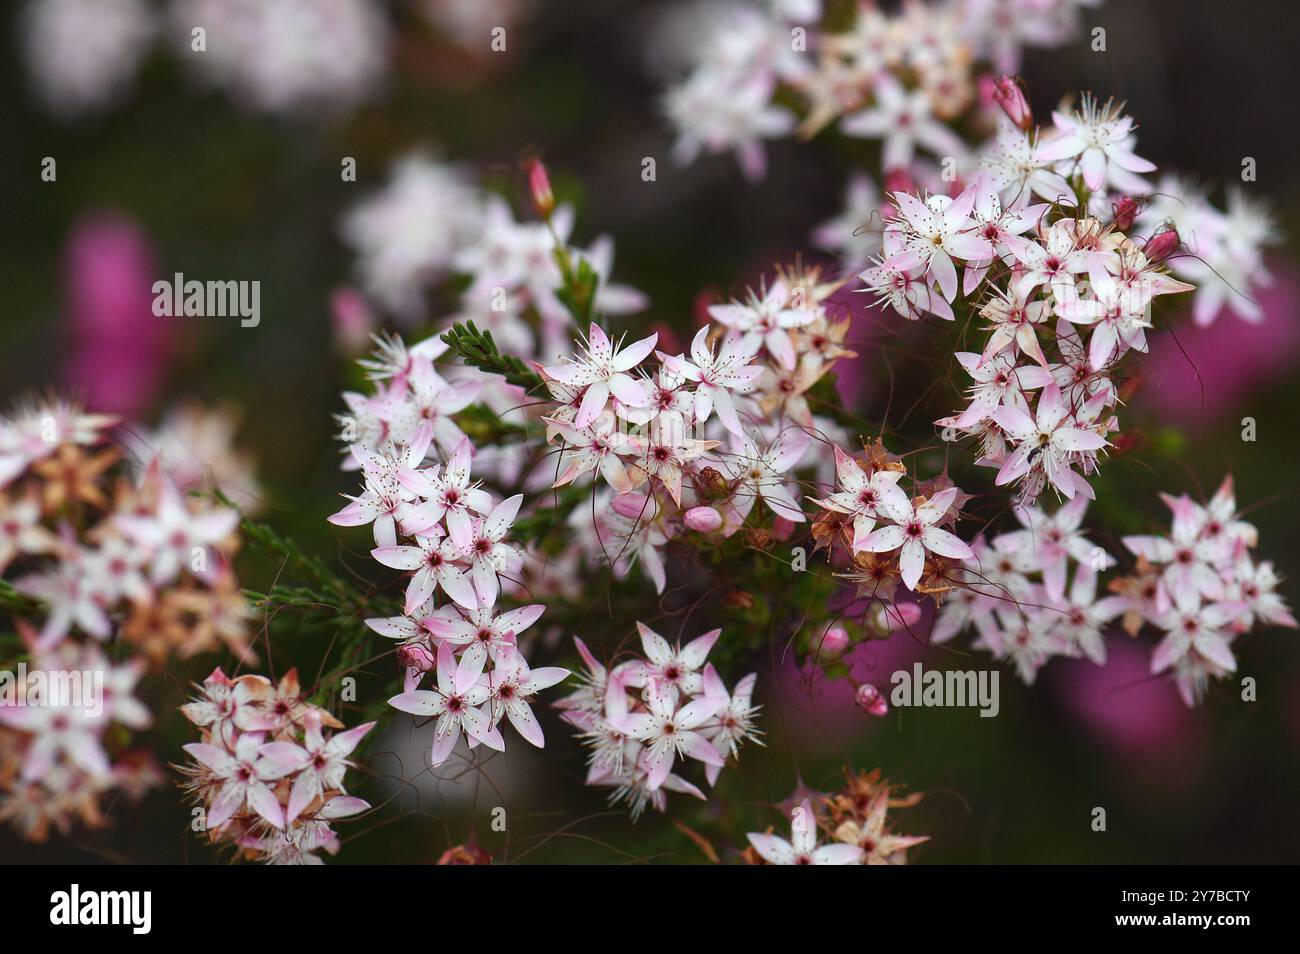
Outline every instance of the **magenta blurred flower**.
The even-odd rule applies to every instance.
[[[1290,370],[1300,349],[1300,324],[1295,317],[1300,308],[1300,285],[1294,272],[1274,262],[1275,279],[1272,285],[1258,290],[1258,301],[1266,319],[1256,324],[1223,320],[1206,327],[1196,327],[1186,321],[1179,321],[1175,332],[1165,332],[1150,338],[1150,354],[1145,365],[1145,385],[1138,400],[1164,421],[1185,424],[1211,420],[1236,408],[1248,396]]]
[[[157,395],[164,374],[172,336],[168,319],[155,316],[152,310],[152,286],[156,271],[152,246],[142,229],[131,220],[115,213],[96,213],[79,221],[74,227],[65,252],[67,318],[71,334],[71,350],[62,377],[91,408],[137,417]]]
[[[858,696],[860,683],[876,685],[887,703],[893,672],[909,669],[916,661],[924,661],[926,666],[943,667],[951,655],[943,646],[929,646],[929,634],[933,613],[929,608],[910,603],[899,604],[890,614],[879,613],[879,601],[857,601],[842,611],[845,632],[860,636],[864,624],[875,631],[884,618],[891,633],[888,639],[875,638],[859,642],[847,650],[842,659],[849,668],[850,678],[828,679],[816,661],[799,659],[793,652],[786,657],[778,674],[778,691],[789,708],[792,728],[802,733],[815,726],[817,732],[853,732],[862,727],[862,702]]]
[[[1150,676],[1150,647],[1118,634],[1108,641],[1108,657],[1105,667],[1080,661],[1062,664],[1057,684],[1063,703],[1099,740],[1128,755],[1150,754],[1187,741],[1197,717],[1184,705],[1172,680]]]

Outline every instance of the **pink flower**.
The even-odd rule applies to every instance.
[[[704,664],[709,652],[721,634],[720,628],[710,631],[688,642],[685,647],[673,647],[661,636],[639,621],[637,627],[647,661],[633,664],[621,670],[623,682],[628,686],[641,687],[652,681],[659,683],[662,688],[678,691],[685,695],[695,695],[701,691],[702,678],[698,671]]]
[[[921,145],[937,156],[965,157],[967,150],[961,139],[945,124],[933,115],[930,94],[922,89],[908,91],[889,72],[883,72],[875,87],[875,105],[845,117],[840,124],[841,131],[848,136],[884,139],[881,162],[886,171],[911,165],[917,144]]]
[[[455,614],[435,615],[425,620],[425,625],[434,636],[447,640],[456,648],[462,650],[460,665],[475,677],[484,670],[490,653],[512,651],[516,648],[516,638],[529,628],[544,613],[545,605],[534,604],[495,615],[490,607],[483,607],[470,611],[460,611]]]
[[[464,555],[452,540],[433,537],[416,536],[416,546],[392,546],[375,548],[371,552],[372,557],[384,565],[395,569],[415,571],[406,591],[404,612],[409,615],[414,609],[424,603],[440,588],[459,605],[468,609],[475,609],[478,605],[477,596],[460,563]]]
[[[863,856],[863,850],[856,845],[836,844],[817,847],[817,826],[810,801],[806,798],[792,811],[792,836],[790,842],[769,834],[749,833],[746,838],[763,859],[773,865],[845,865],[860,864]]]
[[[285,812],[269,785],[303,767],[307,759],[306,751],[291,742],[264,742],[264,733],[248,731],[237,738],[233,754],[222,747],[206,743],[189,743],[182,747],[205,768],[213,780],[220,783],[220,790],[207,815],[206,823],[209,830],[218,829],[236,813],[248,807],[275,828],[282,829],[286,826]]]
[[[946,516],[959,490],[951,487],[938,493],[917,508],[895,484],[882,488],[880,511],[896,525],[882,527],[870,533],[862,543],[862,549],[873,552],[899,551],[899,564],[902,580],[907,587],[914,590],[924,568],[926,550],[951,559],[967,559],[974,555],[969,546],[951,533],[935,525]]]
[[[799,428],[788,427],[761,451],[748,435],[732,440],[737,449],[723,463],[731,479],[738,482],[730,503],[733,519],[738,525],[747,517],[756,499],[761,499],[774,514],[796,523],[805,522],[805,517],[797,502],[785,485],[785,474],[796,466],[806,453],[812,441],[811,434]]]
[[[691,353],[692,361],[669,355],[663,356],[664,366],[686,379],[697,382],[694,398],[694,414],[696,422],[705,423],[715,407],[724,426],[733,434],[742,434],[741,426],[730,391],[744,392],[749,390],[763,372],[762,365],[750,363],[760,343],[754,338],[747,339],[734,332],[724,337],[720,351],[715,355],[707,342],[710,330],[708,326],[700,328],[692,342]]]
[[[1147,173],[1155,170],[1155,165],[1131,152],[1133,120],[1120,114],[1121,106],[1108,101],[1100,107],[1091,96],[1084,94],[1079,110],[1069,113],[1055,111],[1052,116],[1059,135],[1044,141],[1039,151],[1040,158],[1050,161],[1077,158],[1086,184],[1090,190],[1100,190],[1108,181],[1115,187],[1129,191],[1142,191],[1143,181],[1131,173]]]
[[[496,665],[487,678],[491,694],[490,703],[492,725],[497,725],[504,717],[526,741],[539,748],[544,747],[544,734],[529,704],[530,698],[538,692],[562,681],[569,676],[569,670],[557,667],[547,667],[531,670],[520,653],[512,649],[496,651]]]
[[[470,461],[473,448],[467,436],[460,442],[441,476],[437,465],[427,471],[406,471],[397,476],[403,486],[426,501],[412,509],[402,522],[402,529],[409,533],[426,534],[441,521],[445,521],[449,533],[456,546],[464,550],[470,549],[473,539],[473,527],[470,510],[484,515],[490,512],[491,497],[476,484],[470,484]]]
[[[650,791],[658,789],[668,777],[677,758],[695,758],[707,764],[723,765],[726,760],[697,729],[727,703],[724,698],[701,696],[678,707],[679,695],[672,685],[652,678],[646,685],[645,698],[649,711],[641,713],[626,712],[626,695],[618,680],[611,680],[610,697],[623,700],[621,707],[616,700],[609,717],[611,726],[645,745],[639,757],[639,767],[647,773],[647,786]]]
[[[884,490],[887,486],[895,486],[903,474],[898,471],[877,470],[869,478],[857,462],[836,445],[834,449],[838,491],[824,499],[812,501],[822,508],[854,517],[853,553],[859,552],[866,538],[874,529],[880,514],[879,508]]]
[[[499,590],[498,573],[505,573],[517,568],[522,559],[518,551],[503,542],[505,535],[509,531],[523,499],[523,494],[517,494],[497,504],[485,518],[474,522],[470,543],[466,550],[470,567],[470,576],[481,605],[490,606],[495,604]]]
[[[736,346],[732,363],[742,354],[753,354],[760,344],[784,367],[791,369],[796,367],[796,353],[788,331],[809,324],[818,317],[818,309],[793,307],[789,288],[783,280],[777,279],[760,297],[751,290],[746,304],[735,302],[713,305],[708,308],[708,315],[720,324],[741,332],[744,336]],[[719,407],[719,416],[725,412]]]
[[[486,681],[480,678],[481,666],[476,673],[473,663],[461,662],[458,667],[449,645],[444,643],[438,649],[437,690],[412,690],[390,698],[389,704],[398,709],[421,717],[437,717],[435,733],[431,751],[431,765],[436,768],[448,759],[463,731],[472,743],[479,742],[499,751],[504,751],[504,742],[498,730],[493,727],[491,717],[481,708],[490,699],[491,691]]]
[[[626,346],[614,346],[604,331],[593,322],[589,327],[588,341],[583,354],[571,362],[545,367],[546,374],[567,385],[586,388],[574,424],[581,429],[593,422],[605,407],[611,394],[618,400],[632,407],[642,407],[650,399],[642,385],[628,373],[634,369],[652,352],[658,337],[653,335]]]
[[[979,232],[972,217],[977,194],[976,187],[972,186],[955,198],[935,194],[924,201],[909,193],[897,193],[892,197],[901,214],[902,221],[890,224],[885,231],[885,249],[889,256],[886,261],[896,260],[903,269],[916,264],[925,264],[928,277],[937,282],[946,301],[952,302],[959,288],[953,257],[972,262],[990,261],[995,255],[994,245]]]
[[[1073,418],[1069,417],[1058,387],[1054,384],[1043,389],[1039,399],[1035,419],[1017,408],[1006,405],[993,410],[992,417],[1018,445],[1002,465],[995,481],[1000,486],[1014,482],[1036,469],[1067,498],[1073,497],[1081,480],[1070,469],[1071,454],[1100,450],[1108,441],[1095,431],[1075,427]]]
[[[307,713],[303,748],[307,757],[292,786],[286,814],[286,823],[291,825],[314,799],[329,790],[345,792],[343,782],[346,771],[352,764],[347,758],[361,740],[374,726],[374,721],[335,734],[327,740],[321,733],[321,716],[313,710]]]

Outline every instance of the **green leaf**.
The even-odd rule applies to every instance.
[[[505,378],[507,382],[523,388],[527,391],[542,390],[544,386],[541,377],[523,361],[515,356],[501,354],[494,341],[490,331],[478,329],[472,320],[464,323],[457,322],[441,338],[466,364],[492,374],[496,374]]]

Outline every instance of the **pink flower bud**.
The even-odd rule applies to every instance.
[[[1113,224],[1118,231],[1124,233],[1130,232],[1139,210],[1138,202],[1131,196],[1124,196],[1113,204]]]
[[[530,192],[534,206],[539,214],[544,218],[549,218],[555,207],[555,202],[546,168],[539,159],[529,159],[525,164]]]
[[[875,717],[881,717],[887,714],[888,706],[884,697],[874,685],[865,683],[859,686],[855,694],[855,703],[866,714]]]
[[[397,656],[399,664],[406,668],[427,672],[433,669],[436,665],[436,659],[432,652],[424,645],[420,643],[411,643],[400,646],[397,651]]]
[[[706,533],[716,531],[722,524],[722,517],[715,508],[705,506],[698,506],[687,511],[684,516],[684,522],[690,529]]]
[[[835,626],[828,629],[819,641],[817,647],[818,653],[822,658],[833,659],[840,657],[848,648],[850,644],[850,638],[848,633],[843,627]]]
[[[892,603],[879,605],[879,620],[883,628],[890,632],[900,629],[910,629],[920,621],[922,614],[921,607],[915,603]]]
[[[652,518],[656,513],[655,503],[644,493],[628,493],[615,496],[611,503],[612,509],[621,516],[630,519],[638,520]]]
[[[773,536],[778,540],[784,541],[789,539],[793,534],[796,527],[795,523],[781,516],[777,516],[774,520],[773,527]]]
[[[993,98],[1014,125],[1023,130],[1029,130],[1033,125],[1032,111],[1017,80],[1009,76],[1001,76],[995,83]]]
[[[1169,256],[1180,245],[1180,239],[1176,229],[1171,227],[1152,236],[1146,244],[1144,251],[1149,261],[1159,261]]]

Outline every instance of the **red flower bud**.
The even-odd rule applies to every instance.
[[[1152,236],[1147,243],[1144,250],[1148,260],[1153,262],[1165,259],[1176,250],[1180,243],[1180,239],[1176,229],[1171,227]]]
[[[888,706],[884,697],[874,685],[865,683],[859,686],[855,694],[855,703],[866,714],[875,717],[881,717],[888,713]]]
[[[544,218],[549,218],[555,207],[555,201],[546,167],[539,159],[528,159],[525,164],[532,201],[537,212]]]
[[[1034,124],[1030,106],[1017,80],[1009,76],[1003,76],[995,80],[993,98],[1014,125],[1023,130],[1029,130]]]
[[[1131,196],[1124,196],[1113,204],[1114,225],[1117,230],[1123,233],[1128,233],[1132,227],[1139,210],[1138,202]]]

